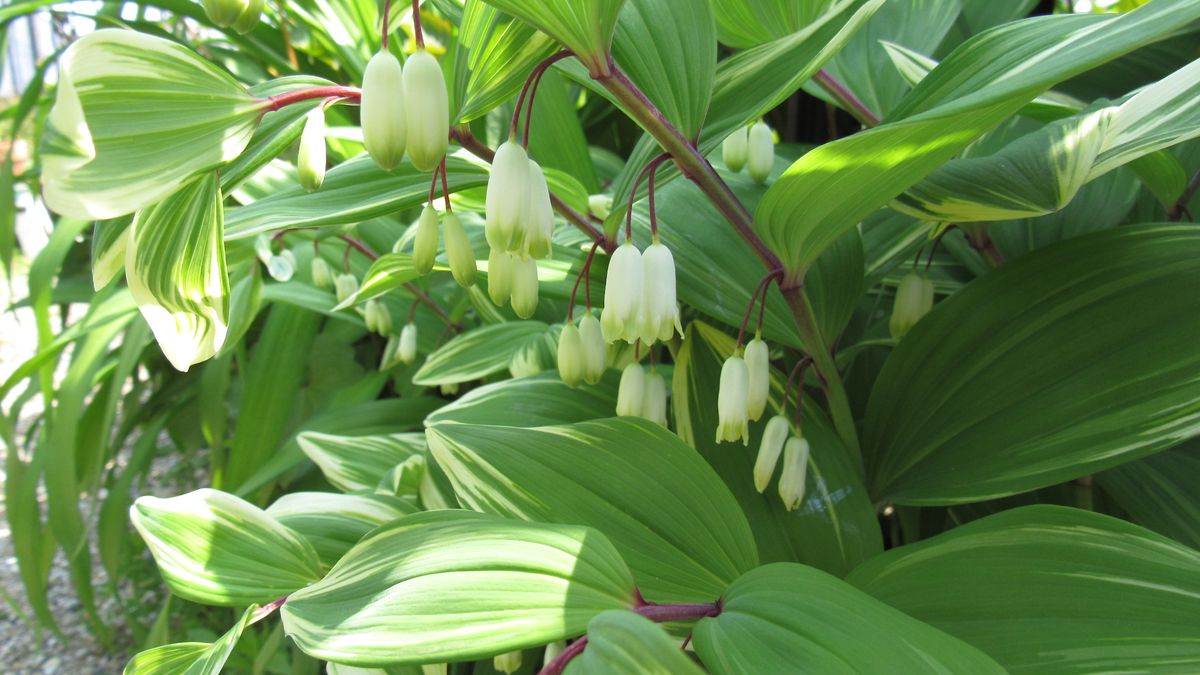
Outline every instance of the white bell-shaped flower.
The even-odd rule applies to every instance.
[[[741,172],[747,162],[748,152],[748,129],[744,126],[740,126],[722,141],[722,158],[729,170],[735,172]]]
[[[747,404],[748,416],[751,421],[759,420],[764,412],[768,403],[770,387],[770,370],[768,345],[757,336],[747,344],[744,355],[748,371],[748,397]]]
[[[525,234],[524,251],[527,255],[536,259],[541,259],[550,255],[554,223],[554,212],[550,199],[548,186],[543,172],[538,163],[530,159],[529,164],[528,196],[527,213],[524,223]]]
[[[397,357],[403,364],[410,364],[415,361],[417,353],[417,326],[412,322],[408,322],[402,329],[397,350]]]
[[[325,135],[325,112],[323,106],[319,105],[306,114],[306,120],[301,134],[298,151],[297,166],[299,182],[307,192],[314,192],[322,185],[325,175],[327,161]]]
[[[753,477],[756,490],[762,494],[768,486],[786,442],[790,433],[790,425],[787,418],[781,415],[775,415],[768,421],[764,430],[753,470]]]
[[[787,441],[784,450],[784,461],[778,488],[780,496],[787,510],[791,511],[799,507],[804,498],[807,467],[810,450],[808,441],[803,438],[794,436]]]
[[[474,283],[476,272],[476,262],[474,249],[463,225],[457,215],[452,212],[447,212],[444,217],[443,228],[446,254],[452,274],[459,285],[466,288],[471,287]]]
[[[419,49],[405,61],[403,69],[407,131],[407,153],[413,166],[421,172],[431,171],[438,166],[447,152],[449,135],[449,112],[448,93],[444,77],[436,58],[424,49]]]
[[[612,204],[612,197],[608,195],[600,194],[589,195],[588,202],[589,212],[601,221],[607,219],[611,212]]]
[[[439,223],[438,213],[432,205],[426,205],[418,221],[413,250],[413,260],[414,268],[422,275],[427,274],[431,271],[434,265],[437,252]]]
[[[536,310],[538,302],[538,270],[536,261],[531,258],[523,258],[513,255],[511,302],[513,310],[519,318],[526,319],[530,318]]]
[[[331,268],[325,260],[317,254],[315,252],[311,263],[311,276],[313,284],[316,288],[327,289],[333,287],[333,276]]]
[[[633,344],[639,337],[641,306],[644,298],[642,289],[644,273],[640,251],[627,239],[613,254],[609,262],[605,291],[605,302],[601,317],[601,323],[604,340],[609,343],[622,339]]]
[[[380,335],[386,337],[391,334],[393,325],[390,312],[385,304],[378,300],[372,300],[369,304],[374,304],[376,308],[375,313],[375,322],[373,330]]]
[[[676,272],[672,254],[668,248],[656,239],[642,254],[643,280],[643,298],[640,317],[640,338],[645,345],[653,344],[655,340],[668,341],[676,331],[682,336],[682,329],[679,316],[679,307],[676,300]]]
[[[360,117],[365,148],[378,165],[387,171],[401,164],[406,149],[407,125],[404,106],[405,96],[402,66],[395,56],[385,50],[375,54],[369,61],[364,71],[360,108]]]
[[[645,372],[641,364],[634,362],[626,366],[623,370],[619,385],[616,412],[618,416],[638,416],[642,414],[645,391]]]
[[[277,255],[272,256],[268,259],[267,266],[268,273],[275,281],[282,282],[287,282],[294,276],[296,264],[294,254],[289,250],[285,249]]]
[[[914,325],[930,311],[933,305],[934,297],[934,288],[932,282],[926,277],[914,272],[910,272],[902,278],[897,290],[893,308],[893,312],[889,322],[889,331],[893,338],[899,339],[908,333]]]
[[[352,274],[338,274],[334,281],[336,299],[339,304],[344,302],[355,294],[359,288],[359,283],[357,278]]]
[[[641,416],[665,428],[668,426],[667,413],[667,404],[668,394],[664,378],[659,374],[652,371],[645,379]]]
[[[585,367],[585,355],[580,332],[573,322],[568,321],[564,326],[558,340],[557,353],[557,364],[560,377],[564,383],[571,387],[577,386],[583,379]]]
[[[589,312],[582,317],[579,328],[584,357],[584,380],[589,384],[596,384],[601,380],[607,367],[607,345],[603,337],[602,331],[599,320]]]
[[[510,302],[512,287],[514,256],[505,250],[497,248],[492,248],[489,255],[487,272],[488,292],[490,299],[498,306],[505,306]]]
[[[362,311],[365,326],[368,332],[376,332],[378,304],[375,300],[371,300],[364,305]]]
[[[529,184],[529,160],[525,150],[517,141],[509,140],[498,148],[493,159],[492,168],[487,187],[485,203],[485,233],[490,248],[508,251],[519,250],[523,244],[524,220],[527,209]]]
[[[236,32],[243,35],[252,32],[257,26],[260,20],[262,12],[265,7],[265,0],[249,0],[246,4],[246,8],[239,16],[232,26]]]
[[[727,358],[723,365],[720,378],[718,397],[718,427],[716,433],[716,442],[741,440],[744,445],[748,445],[749,439],[747,400],[748,392],[748,368],[742,356],[735,355]]]
[[[760,183],[765,183],[773,167],[775,155],[774,148],[774,135],[770,128],[763,122],[759,121],[750,128],[748,138],[747,171],[751,178]]]

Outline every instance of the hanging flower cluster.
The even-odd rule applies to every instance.
[[[490,298],[499,306],[511,303],[514,311],[520,318],[530,318],[536,309],[538,298],[537,269],[536,260],[550,256],[554,216],[547,183],[540,165],[529,157],[524,147],[514,139],[501,144],[495,155],[487,188],[485,208],[485,233],[490,249],[488,269],[488,289]]]
[[[745,168],[752,179],[760,183],[765,183],[774,165],[774,132],[761,120],[748,127],[739,127],[724,140],[722,147],[722,157],[725,164],[731,171],[740,172]]]
[[[449,137],[449,112],[448,93],[442,73],[435,57],[422,47],[409,57],[405,66],[386,47],[370,59],[364,72],[360,113],[364,144],[369,154],[382,169],[393,170],[407,154],[413,166],[421,171],[431,171],[437,167],[447,152]]]

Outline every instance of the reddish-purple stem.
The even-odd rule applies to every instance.
[[[425,47],[425,42],[423,32],[422,22],[419,8],[420,0],[412,0],[412,9],[414,29],[414,35],[417,46],[422,49]]]
[[[588,278],[586,294],[587,308],[591,310],[590,295],[590,267],[597,249],[601,241],[596,240],[591,247],[579,274],[572,288],[568,309],[568,321],[573,321],[573,313],[577,291],[581,280]]]
[[[447,213],[452,213],[452,208],[449,195],[446,159],[444,155],[438,168],[440,169],[443,191],[443,196],[444,206]]]
[[[510,127],[510,137],[516,137],[519,125],[520,114],[525,106],[526,96],[529,96],[528,112],[526,114],[526,124],[525,141],[523,145],[527,147],[528,141],[528,119],[532,115],[534,92],[530,89],[536,89],[535,80],[539,80],[544,71],[558,61],[573,55],[569,50],[563,50],[546,58],[535,67],[527,78],[520,92]]]
[[[835,99],[849,113],[865,126],[870,127],[877,126],[880,122],[880,118],[872,111],[845,86],[822,69],[812,79]]]
[[[361,100],[361,89],[355,87],[337,86],[321,86],[294,90],[263,99],[264,111],[275,111],[292,104],[316,98],[332,98],[344,100],[350,100],[356,103]]]
[[[653,173],[661,163],[671,158],[670,153],[662,153],[654,158],[644,166],[632,185],[626,215],[626,239],[632,242],[632,216],[637,193],[637,189],[640,185],[642,180],[649,174],[653,175]],[[653,205],[652,188],[650,188],[651,200],[650,204],[652,223],[653,221]],[[654,233],[658,231],[654,226]]]

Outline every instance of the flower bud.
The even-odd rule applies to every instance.
[[[787,418],[781,415],[775,415],[767,423],[763,433],[753,472],[754,483],[757,491],[762,494],[768,485],[773,474],[779,458],[790,433],[790,425]]]
[[[489,244],[493,249],[508,250],[519,250],[522,244],[523,222],[528,198],[529,164],[527,153],[519,143],[511,140],[502,144],[495,153],[485,199],[485,233]]]
[[[208,18],[219,27],[231,27],[246,10],[249,5],[249,0],[203,0],[203,6]]]
[[[403,69],[403,78],[405,93],[405,108],[407,127],[407,153],[413,166],[421,172],[431,171],[440,164],[447,151],[449,134],[449,109],[447,88],[442,71],[435,57],[424,49],[419,49],[408,58]]]
[[[512,307],[517,316],[523,319],[529,319],[536,310],[538,302],[538,268],[535,260],[531,258],[523,258],[516,256],[512,256],[513,262],[511,292],[511,301]]]
[[[607,219],[611,212],[612,202],[612,197],[607,195],[598,194],[588,196],[588,202],[589,212],[601,221]]]
[[[246,9],[242,11],[238,18],[233,25],[234,30],[240,34],[247,34],[253,31],[260,21],[260,17],[265,5],[265,0],[250,0],[246,4]]]
[[[327,262],[321,257],[314,253],[311,265],[311,276],[314,286],[321,289],[327,289],[333,287],[333,278],[331,269]]]
[[[747,170],[752,179],[763,184],[767,179],[773,167],[774,161],[774,139],[772,131],[765,123],[760,121],[751,127],[748,136]]]
[[[719,420],[715,441],[733,441],[741,439],[744,445],[748,445],[749,437],[747,401],[748,393],[748,371],[746,363],[742,357],[736,355],[728,358],[723,365],[720,378],[718,401],[718,414]]]
[[[398,354],[399,340],[399,336],[392,335],[388,339],[382,356],[380,361],[379,370],[381,372],[387,371],[399,363]]]
[[[668,341],[677,330],[682,336],[682,329],[679,317],[679,309],[676,299],[676,277],[673,257],[669,249],[656,239],[642,254],[643,272],[643,298],[641,312],[640,338],[644,344],[651,345],[655,340]]]
[[[645,378],[641,417],[666,428],[668,426],[667,415],[667,390],[663,376],[657,373],[652,373]]]
[[[375,332],[377,323],[377,305],[375,301],[368,301],[363,308],[363,315],[365,326],[368,332]]]
[[[770,382],[769,350],[767,345],[760,337],[756,337],[747,344],[745,351],[745,360],[748,371],[748,395],[747,404],[748,418],[753,421],[760,419],[766,408],[769,396]]]
[[[626,366],[622,373],[619,385],[616,412],[618,416],[640,416],[642,412],[645,393],[645,375],[643,367],[638,363],[634,362]]]
[[[351,297],[358,291],[359,283],[356,277],[351,274],[338,274],[334,281],[336,299],[339,304],[345,301]]]
[[[528,256],[538,259],[545,258],[550,254],[554,223],[553,207],[550,201],[548,186],[542,170],[536,161],[529,160],[528,202],[525,221],[525,235],[524,250]]]
[[[413,251],[413,264],[419,274],[427,274],[432,270],[436,256],[438,244],[438,214],[432,205],[427,205],[423,210],[418,222]]]
[[[374,304],[375,308],[375,323],[373,330],[382,336],[386,337],[391,334],[393,325],[391,315],[386,305],[378,300],[372,300],[367,305]]]
[[[729,170],[736,173],[741,171],[747,162],[748,150],[748,129],[744,126],[740,126],[723,140],[722,149],[723,161]]]
[[[584,357],[584,380],[589,384],[597,384],[602,378],[607,366],[607,346],[603,337],[600,322],[588,311],[580,321],[579,329]]]
[[[489,254],[487,276],[489,296],[494,304],[501,307],[509,303],[511,297],[514,260],[513,255],[502,249],[492,248]]]
[[[414,363],[417,353],[417,328],[415,323],[409,322],[402,329],[397,350],[397,357],[402,363],[409,364]]]
[[[297,163],[298,176],[301,186],[308,192],[314,192],[320,187],[324,179],[327,161],[326,157],[325,128],[325,112],[322,106],[318,106],[307,113],[299,144]]]
[[[543,656],[543,668],[553,662],[562,652],[566,648],[566,644],[564,640],[559,640],[546,645]]]
[[[449,396],[456,395],[459,390],[459,383],[448,383],[440,385],[439,390],[443,396]]]
[[[360,109],[360,119],[366,150],[379,166],[390,171],[400,163],[404,156],[406,145],[405,95],[402,65],[390,52],[384,50],[374,54],[364,70]]]
[[[279,255],[273,256],[268,260],[267,267],[268,273],[275,281],[282,282],[287,282],[293,277],[295,270],[296,263],[294,255],[288,250],[282,250]]]
[[[580,332],[573,322],[567,321],[559,337],[557,351],[557,364],[560,377],[564,383],[571,387],[575,387],[582,381],[585,367],[585,360]]]
[[[460,286],[469,288],[474,284],[476,269],[475,253],[470,240],[458,216],[449,211],[445,214],[443,226],[446,253],[452,274]]]
[[[522,662],[522,651],[514,651],[495,656],[493,662],[495,670],[505,673],[510,675],[520,669]]]
[[[889,324],[889,331],[893,338],[900,338],[907,334],[920,319],[932,309],[934,295],[934,288],[932,282],[927,278],[911,271],[903,277],[898,287],[894,302],[893,311]]]
[[[792,511],[799,507],[804,497],[807,466],[810,449],[808,441],[803,438],[794,436],[787,441],[784,450],[784,463],[779,482],[778,490],[787,510]]]
[[[607,343],[620,339],[633,343],[639,338],[639,321],[643,296],[642,288],[644,272],[640,252],[628,239],[613,254],[609,262],[605,292],[605,304],[601,316],[602,335]]]

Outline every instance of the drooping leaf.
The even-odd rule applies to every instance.
[[[1120,228],[1062,242],[1020,258],[979,279],[939,304],[904,337],[879,375],[865,419],[864,445],[873,497],[909,504],[944,504],[983,500],[1029,490],[1096,471],[1170,446],[1196,433],[1200,420],[1200,386],[1193,375],[1200,361],[1192,339],[1200,327],[1200,295],[1183,292],[1200,275],[1200,234],[1192,227],[1152,225]]]
[[[485,0],[489,4],[533,26],[556,40],[588,66],[593,73],[608,73],[607,58],[618,16],[626,0]]]
[[[311,544],[258,508],[231,494],[205,488],[181,496],[164,499],[146,496],[138,499],[130,510],[133,523],[153,554],[163,577],[173,592],[183,598],[204,604],[230,606],[269,602],[306,586],[321,577],[319,561]]]
[[[1194,672],[1200,660],[1200,553],[1129,523],[1095,513],[1060,506],[1038,505],[1003,511],[922,542],[894,549],[864,564],[847,578],[852,584],[909,615],[937,627],[985,651],[1012,673],[1085,673],[1130,670],[1161,672]]]
[[[229,294],[223,237],[223,210],[217,176],[214,172],[195,180],[164,201],[137,212],[128,231],[125,259],[126,278],[131,292],[164,354],[174,367],[185,372],[194,364],[211,358],[224,344],[227,331]]]
[[[236,157],[248,143],[263,104],[221,69],[176,42],[128,30],[100,30],[76,40],[59,60],[60,78],[55,105],[48,118],[42,143],[43,189],[48,206],[58,213],[85,219],[111,219],[162,201],[198,174],[204,173]]]
[[[792,563],[775,563],[756,569],[737,580],[723,596],[720,615],[700,620],[694,628],[694,645],[704,664],[716,675],[790,672],[800,663],[805,671],[827,673],[1005,673],[1004,669],[978,649],[882,603],[845,582],[815,569]]]
[[[238,621],[224,634],[213,643],[186,642],[163,645],[137,654],[125,667],[124,675],[217,675],[221,673],[247,626],[254,621],[260,608],[255,604],[245,610]]]
[[[620,373],[610,368],[598,384],[572,388],[563,383],[557,372],[549,371],[526,377],[505,380],[474,389],[463,396],[437,410],[426,419],[426,424],[431,426],[447,422],[457,422],[478,425],[533,427],[579,422],[611,416],[615,410]]]
[[[515,352],[532,339],[539,339],[549,328],[546,324],[536,321],[513,321],[474,329],[457,336],[432,353],[413,377],[413,383],[429,386],[461,383],[482,378],[507,368]]]
[[[422,433],[400,433],[376,435],[341,435],[308,431],[298,435],[296,440],[302,450],[321,470],[330,483],[346,492],[361,490],[373,490],[387,472],[412,456],[418,456],[424,451],[425,441]]]
[[[657,602],[712,602],[735,577],[758,564],[751,530],[732,496],[717,477],[693,451],[664,429],[642,420],[618,418],[536,429],[442,423],[427,430],[432,456],[446,472],[461,503],[475,510],[538,522],[558,522],[590,526],[606,534],[628,562],[645,597]],[[673,489],[661,489],[669,482]]]
[[[268,507],[266,512],[285,526],[302,535],[312,544],[324,566],[332,566],[355,544],[371,530],[417,510],[415,505],[399,498],[375,494],[343,494],[323,492],[293,492],[282,496]]]
[[[632,612],[620,610],[610,610],[597,615],[587,626],[588,643],[582,654],[573,659],[565,672],[569,675],[595,675],[625,673],[639,673],[645,675],[701,675],[705,672],[695,664],[664,629],[650,620]]]
[[[377,531],[351,549],[322,581],[292,594],[281,610],[286,632],[309,655],[352,665],[370,666],[472,660],[539,645],[581,633],[594,616],[606,610],[633,607],[634,581],[620,556],[604,536],[589,528],[523,523],[470,512],[446,510],[409,515]]]

